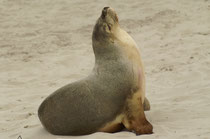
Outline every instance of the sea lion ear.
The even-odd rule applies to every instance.
[[[119,16],[115,15],[115,19],[118,23],[118,17]]]

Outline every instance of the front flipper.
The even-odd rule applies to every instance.
[[[141,92],[136,92],[132,97],[132,98],[127,101],[127,104],[125,108],[125,117],[124,117],[122,122],[126,129],[128,129],[130,131],[134,131],[137,135],[144,134],[152,134],[153,132],[153,127],[148,121],[145,116],[144,109],[141,99]]]
[[[144,111],[149,111],[150,109],[150,104],[149,100],[145,97],[143,105]]]

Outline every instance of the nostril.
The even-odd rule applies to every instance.
[[[104,7],[103,11],[104,10],[106,10],[110,7]]]

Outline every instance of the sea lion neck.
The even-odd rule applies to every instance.
[[[95,59],[96,61],[101,60],[115,60],[115,61],[119,59],[120,59],[121,55],[120,57],[121,54],[120,51],[118,47],[116,47],[114,43],[106,42],[101,43],[99,42],[94,42],[93,40],[93,49],[95,57]]]

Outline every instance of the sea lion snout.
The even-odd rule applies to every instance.
[[[104,7],[102,10],[101,18],[105,20],[106,20],[107,17],[109,17],[117,21],[118,21],[117,17],[118,18],[116,13],[114,9],[110,7]]]
[[[104,19],[106,17],[107,13],[108,10],[106,10],[110,7],[104,7],[102,11],[102,18]]]
[[[106,10],[110,7],[104,7],[103,11],[104,10]]]

